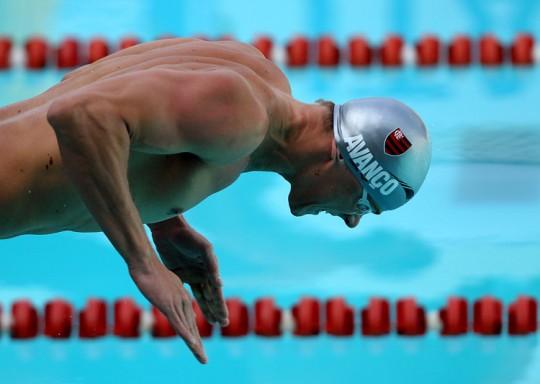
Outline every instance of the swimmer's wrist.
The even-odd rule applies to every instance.
[[[187,222],[185,220],[182,215],[178,215],[171,218],[158,222],[153,223],[149,223],[147,224],[150,229],[152,232],[165,230],[173,228],[183,227],[188,226]]]
[[[159,262],[156,253],[151,249],[131,258],[126,259],[127,266],[130,274],[137,273],[147,273],[151,271],[154,267],[156,262]]]

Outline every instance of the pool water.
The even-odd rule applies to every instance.
[[[539,69],[520,70],[506,66],[491,70],[475,67],[455,71],[443,66],[428,71],[414,68],[353,70],[344,65],[338,69],[285,70],[297,98],[310,102],[321,97],[338,102],[362,96],[391,96],[410,104],[425,120],[433,140],[433,164],[420,194],[403,208],[377,217],[365,217],[357,230],[347,229],[341,221],[331,216],[292,217],[287,206],[288,185],[274,174],[246,174],[228,189],[216,194],[185,215],[189,221],[212,241],[219,257],[226,296],[238,296],[250,302],[261,296],[274,296],[280,306],[288,307],[304,294],[325,298],[342,294],[356,308],[366,305],[369,296],[385,296],[392,300],[412,295],[432,311],[442,306],[449,295],[460,295],[472,300],[490,293],[508,303],[521,293],[538,296],[540,288],[540,162]],[[236,340],[225,340],[216,336],[204,341],[210,363],[200,367],[179,340],[156,341],[147,337],[131,342],[110,337],[86,343],[74,338],[60,343],[42,338],[27,342],[14,342],[4,335],[0,340],[0,383],[39,383],[148,382],[170,380],[208,382],[212,380],[238,383],[315,382],[538,383],[540,379],[540,351],[536,335],[518,338],[469,336],[447,339],[432,333],[420,338],[385,337],[378,339],[329,337],[261,339],[252,336]],[[398,32],[411,42],[425,32],[434,32],[446,39],[461,31],[477,36],[489,30],[506,40],[523,29],[540,37],[540,7],[536,1],[382,1],[376,2],[320,1],[274,2],[206,1],[204,6],[194,1],[104,1],[82,2],[51,0],[15,2],[0,0],[0,34],[7,33],[22,42],[30,33],[43,33],[53,41],[74,33],[84,39],[100,34],[112,40],[133,32],[147,40],[166,32],[188,37],[201,32],[215,37],[228,32],[247,42],[258,32],[269,32],[281,43],[299,31],[314,37],[329,31],[341,42],[354,33],[363,33],[378,43],[387,32]],[[80,307],[90,295],[113,300],[121,296],[134,296],[139,303],[145,303],[126,273],[123,262],[102,234],[61,233],[53,236],[25,236],[0,242],[0,301],[6,306],[15,298],[29,297],[39,306],[52,297],[62,296]],[[33,96],[57,82],[64,73],[54,69],[36,72],[15,69],[0,73],[0,106]]]

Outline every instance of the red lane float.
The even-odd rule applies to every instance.
[[[403,39],[397,35],[389,35],[383,42],[380,51],[380,61],[383,66],[394,67],[401,66],[403,63],[403,56],[402,54],[404,43]]]
[[[306,66],[309,62],[309,50],[310,42],[305,36],[299,36],[292,39],[286,46],[287,58],[286,64],[290,67],[302,67]]]
[[[317,62],[319,66],[324,67],[334,67],[338,66],[340,59],[340,51],[338,46],[335,40],[330,36],[322,36],[317,42]]]
[[[529,66],[534,64],[534,49],[535,41],[533,36],[529,34],[518,34],[512,44],[510,53],[511,57],[512,64],[518,66]]]
[[[340,297],[336,297],[328,300],[326,303],[326,316],[325,329],[328,334],[336,336],[351,336],[354,332],[354,311],[346,302],[344,298]]]
[[[320,301],[317,299],[309,297],[305,297],[292,307],[292,314],[294,321],[294,325],[293,334],[299,336],[312,336],[320,334],[321,324],[321,308]]]
[[[132,36],[126,36],[120,40],[119,47],[120,50],[132,47],[133,46],[140,44],[141,41],[136,37]]]
[[[396,330],[398,334],[406,336],[418,336],[426,333],[427,325],[425,311],[423,307],[419,306],[414,298],[399,299],[396,305],[397,319],[396,326]]]
[[[390,333],[391,324],[390,323],[390,305],[387,299],[381,298],[371,298],[367,307],[362,309],[360,313],[361,319],[361,333],[366,336],[382,336]]]
[[[472,60],[472,45],[471,40],[468,36],[462,35],[457,35],[451,42],[448,47],[448,51],[447,55],[449,66],[466,66],[471,64]]]
[[[245,303],[244,303],[239,299],[236,298],[226,299],[226,304],[228,309],[229,317],[229,325],[221,328],[221,335],[227,337],[238,337],[247,335],[249,332],[249,322],[248,309]]]
[[[141,310],[132,299],[128,298],[118,299],[114,304],[114,321],[113,334],[122,338],[135,338],[140,336]]]
[[[260,36],[253,41],[252,45],[258,49],[267,59],[272,60],[272,56],[273,42],[271,38],[267,36]]]
[[[80,46],[79,42],[74,38],[65,38],[59,45],[57,49],[57,67],[61,69],[73,68],[81,64],[79,52]]]
[[[534,298],[526,296],[521,296],[508,307],[508,333],[511,335],[524,335],[536,332],[538,324],[538,307],[537,302]]]
[[[435,66],[435,65],[439,64],[440,56],[441,45],[439,40],[436,36],[432,35],[426,35],[419,40],[416,44],[415,48],[416,52],[416,62],[418,66],[423,67]]]
[[[14,302],[11,309],[11,337],[14,339],[27,339],[34,338],[38,335],[39,327],[38,314],[37,310],[32,303],[26,300],[20,300]]]
[[[356,67],[362,67],[369,66],[372,62],[372,50],[367,40],[360,36],[355,36],[350,39],[348,44],[349,52],[348,56],[348,60],[351,66]]]
[[[447,305],[439,311],[439,317],[442,324],[441,333],[442,335],[449,336],[461,335],[467,333],[468,329],[468,305],[466,299],[459,297],[450,297],[447,302]]]
[[[10,55],[11,57],[12,40],[6,37],[0,37],[0,70],[10,68],[11,64]]]
[[[201,337],[205,338],[211,336],[213,331],[213,326],[206,319],[200,307],[194,299],[192,302],[192,306],[195,314],[195,318],[198,330]]]
[[[26,67],[29,69],[41,69],[45,67],[48,62],[49,50],[49,46],[46,40],[40,37],[32,37],[26,41],[25,45],[26,57]]]
[[[279,336],[282,334],[281,325],[282,312],[275,304],[274,299],[270,298],[261,298],[255,302],[255,322],[254,331],[256,335],[271,337]]]
[[[89,299],[86,304],[79,314],[79,338],[96,338],[105,336],[107,333],[107,305],[105,301],[101,299]]]
[[[151,332],[152,336],[156,338],[167,338],[172,337],[176,335],[176,333],[163,313],[159,311],[156,307],[152,307],[152,312],[153,322]]]
[[[479,48],[480,56],[479,54],[480,63],[485,66],[498,66],[502,64],[504,60],[503,47],[499,40],[495,36],[491,35],[485,35],[480,38],[479,43]]]
[[[89,42],[88,49],[88,63],[92,63],[107,56],[109,53],[109,46],[106,40],[99,38],[94,38]]]
[[[474,303],[473,310],[473,331],[478,334],[485,335],[499,335],[502,331],[502,305],[501,301],[490,296],[482,297]]]
[[[47,302],[45,306],[44,317],[44,335],[53,338],[58,338],[63,339],[71,337],[73,316],[74,311],[72,305],[66,301],[58,299]]]

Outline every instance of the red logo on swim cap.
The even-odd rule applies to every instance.
[[[392,132],[388,135],[385,141],[385,152],[386,154],[395,156],[400,155],[406,152],[410,148],[412,144],[410,142],[403,133],[399,127]]]

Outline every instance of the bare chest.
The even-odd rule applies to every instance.
[[[176,214],[184,212],[193,207],[206,198],[233,183],[247,166],[247,159],[226,165],[208,164],[191,154],[179,154],[170,156],[156,156],[136,155],[131,158],[128,173],[131,192],[142,218],[145,223],[161,221]]]

